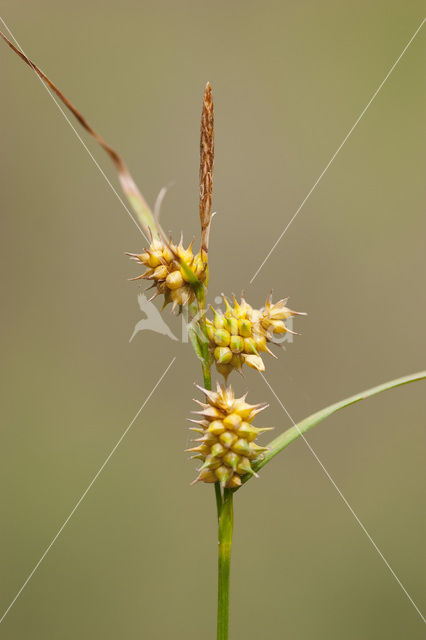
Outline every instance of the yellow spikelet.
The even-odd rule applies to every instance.
[[[262,372],[266,369],[260,353],[266,352],[274,356],[267,344],[276,342],[276,335],[286,333],[295,333],[285,326],[285,320],[295,315],[307,315],[293,311],[285,306],[287,300],[281,300],[273,305],[270,295],[267,299],[265,306],[261,309],[255,309],[242,297],[239,303],[234,296],[232,306],[227,298],[223,297],[226,309],[224,313],[218,311],[212,307],[213,315],[213,320],[206,320],[209,343],[209,347],[217,369],[226,379],[233,369],[241,371],[243,364]]]
[[[185,270],[181,267],[179,259],[185,261],[199,280],[203,283],[206,277],[206,266],[199,253],[194,255],[192,249],[192,243],[185,249],[181,240],[178,246],[171,242],[167,244],[160,239],[153,239],[149,247],[142,254],[127,253],[131,258],[146,267],[146,272],[130,280],[147,280],[152,281],[152,287],[157,288],[151,300],[160,294],[164,294],[164,306],[172,302],[172,311],[181,311],[183,306],[192,302],[195,297],[194,291],[188,280]]]
[[[202,465],[198,470],[199,474],[194,483],[201,481],[209,483],[220,482],[223,488],[236,488],[241,485],[241,478],[247,474],[255,474],[251,465],[258,460],[267,449],[256,444],[255,440],[261,433],[271,428],[256,428],[251,424],[256,415],[268,406],[264,404],[250,405],[245,400],[246,396],[236,399],[232,387],[223,387],[218,384],[216,392],[197,387],[206,395],[206,402],[195,401],[201,406],[201,410],[194,413],[198,414],[199,418],[190,420],[198,426],[192,429],[202,435],[195,440],[195,446],[186,450],[194,454],[194,458],[202,460]]]
[[[288,308],[286,305],[288,298],[279,301],[273,304],[271,293],[267,299],[265,305],[258,313],[258,320],[260,331],[265,337],[268,342],[273,342],[273,334],[292,333],[285,324],[285,321],[294,316],[303,316],[307,314],[303,312],[297,312]]]

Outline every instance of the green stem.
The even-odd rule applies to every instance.
[[[203,362],[202,365],[203,378],[204,384],[204,388],[208,390],[212,389],[211,377],[210,366]]]
[[[208,346],[207,328],[205,315],[206,293],[204,286],[202,285],[196,289],[199,316],[198,325],[200,330],[199,335],[199,343],[202,360],[202,367],[204,383],[204,387],[209,390],[211,390],[211,367],[210,356]]]
[[[229,586],[231,553],[233,526],[233,491],[225,488],[222,496],[221,484],[217,481],[214,485],[217,511],[219,547],[218,570],[218,602],[217,635],[218,640],[228,640],[229,615]],[[203,375],[204,389],[212,390],[211,371],[211,361],[208,346],[207,328],[205,315],[206,291],[203,285],[195,287],[199,317],[197,325],[199,329],[193,343],[194,348],[201,361]]]
[[[223,501],[221,489],[219,481],[214,484],[215,492],[215,493],[217,512],[217,514],[218,522],[220,517],[222,508]]]
[[[233,527],[233,490],[225,488],[223,494],[223,501],[219,519],[218,534],[219,547],[218,564],[218,602],[217,625],[217,640],[228,640],[229,618],[229,599],[230,569]]]

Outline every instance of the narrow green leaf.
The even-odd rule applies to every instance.
[[[188,326],[188,335],[193,348],[198,358],[202,363],[204,362],[204,358],[198,338],[196,329],[191,326]]]
[[[267,445],[269,449],[262,460],[252,465],[254,470],[257,471],[263,467],[279,453],[291,443],[314,426],[329,416],[342,409],[355,403],[396,387],[420,380],[426,379],[426,371],[422,371],[417,373],[406,376],[390,381],[369,389],[333,404],[313,414],[287,430],[272,441]],[[243,478],[243,483],[247,482],[252,476],[248,475]]]

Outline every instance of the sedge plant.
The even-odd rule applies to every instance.
[[[202,384],[197,385],[202,399],[196,399],[199,407],[191,421],[194,441],[188,451],[199,464],[193,484],[209,484],[213,486],[217,511],[218,529],[218,579],[217,640],[228,640],[230,572],[233,529],[233,503],[235,493],[292,442],[329,416],[346,407],[387,390],[426,378],[426,371],[402,377],[376,386],[319,410],[280,434],[267,444],[260,444],[258,439],[271,428],[258,426],[258,414],[268,406],[264,403],[249,404],[247,394],[237,398],[228,380],[233,371],[240,372],[245,365],[263,373],[265,367],[263,356],[271,353],[276,338],[291,331],[285,322],[294,315],[306,315],[290,309],[285,298],[275,302],[268,296],[264,306],[258,310],[243,298],[230,300],[224,296],[225,312],[207,306],[209,271],[208,249],[211,220],[214,150],[214,118],[211,86],[207,82],[202,103],[200,147],[200,192],[199,196],[200,246],[196,252],[192,242],[185,248],[182,237],[178,243],[164,233],[156,210],[153,214],[120,155],[95,132],[83,116],[41,70],[12,42],[0,32],[1,38],[39,77],[73,114],[84,128],[101,146],[113,161],[123,190],[147,239],[147,246],[138,253],[128,254],[144,271],[131,279],[149,282],[154,297],[161,300],[163,309],[170,304],[174,313],[184,313],[191,344],[201,364]],[[213,371],[222,380],[212,387]]]

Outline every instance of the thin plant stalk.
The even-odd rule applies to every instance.
[[[230,570],[233,524],[233,491],[225,488],[222,495],[220,483],[216,482],[214,486],[217,512],[218,526],[218,598],[217,621],[217,640],[227,640],[229,623],[229,590]],[[204,288],[197,297],[198,301],[198,309],[201,314],[198,322],[201,341],[207,346],[207,333],[205,319],[205,292]],[[200,344],[202,370],[205,389],[211,390],[211,364],[208,352]]]
[[[223,494],[223,502],[219,518],[218,537],[219,546],[218,563],[218,599],[217,622],[217,640],[228,640],[229,622],[229,606],[230,574],[231,556],[233,529],[233,490],[225,488]]]
[[[221,489],[219,481],[214,484],[216,502],[218,523],[221,513],[223,501]]]
[[[229,618],[229,598],[230,570],[233,528],[233,491],[225,488],[222,496],[221,484],[217,481],[214,485],[218,523],[218,595],[217,618],[217,640],[228,640]],[[206,288],[201,284],[197,287],[198,327],[196,340],[198,348],[194,347],[201,360],[204,388],[208,390],[212,390],[211,375],[211,361],[208,346],[207,328],[205,317]]]
[[[208,342],[206,322],[205,316],[206,310],[205,306],[206,298],[206,290],[203,284],[200,284],[196,292],[197,298],[199,319],[198,324],[199,331],[198,331],[202,370],[203,376],[204,388],[208,390],[212,390],[211,373],[211,364],[208,346]]]
[[[201,361],[205,389],[211,390],[211,359],[208,340],[205,314],[206,308],[206,291],[208,284],[208,245],[211,220],[212,184],[214,155],[214,123],[212,94],[210,84],[207,83],[204,95],[201,123],[200,150],[200,200],[199,204],[201,227],[201,251],[205,261],[206,274],[205,285],[201,283],[197,284],[196,291],[198,310],[198,339],[193,345]],[[220,482],[215,482],[214,487],[217,511],[219,548],[218,565],[218,595],[217,636],[218,640],[228,640],[229,610],[229,584],[233,523],[233,494],[232,490],[224,488],[222,493]]]
[[[221,484],[217,481],[214,485],[218,523],[218,603],[217,612],[217,640],[228,640],[229,616],[229,597],[230,569],[233,526],[233,491],[225,488],[222,496]],[[208,350],[207,330],[205,319],[205,289],[202,285],[197,292],[197,297],[199,318],[198,322],[201,359],[204,385],[205,389],[211,390],[211,362]]]

